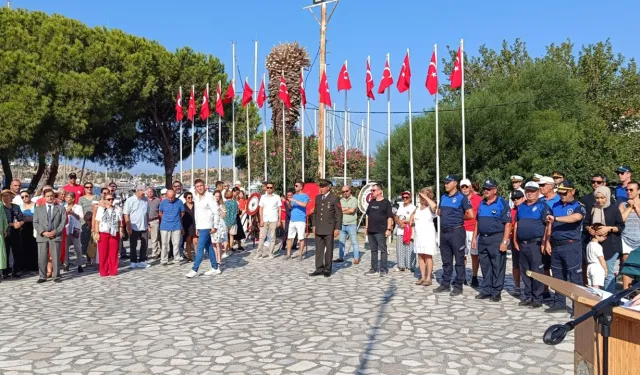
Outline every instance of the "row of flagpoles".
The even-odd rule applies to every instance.
[[[408,48],[396,84],[399,93],[408,93],[409,127],[409,149],[411,190],[413,199],[415,199],[411,94],[411,79],[410,52]],[[450,85],[452,89],[461,88],[462,138],[462,175],[466,179],[466,156],[465,141],[463,39],[461,41],[450,77]],[[390,88],[394,82],[390,67],[390,57],[388,53],[377,93],[382,94],[387,93],[387,160],[388,172],[387,189],[391,195],[391,149],[390,145],[391,125],[391,113]],[[434,48],[428,69],[425,85],[429,93],[435,96],[436,148],[436,180],[439,181],[438,94],[437,55],[437,44]],[[221,119],[224,115],[223,105],[231,103],[235,105],[235,74],[223,98],[220,80],[217,85],[215,111],[218,115],[218,179],[221,180]],[[370,101],[375,100],[373,79],[368,56],[366,70],[367,115],[366,120],[366,181],[369,182],[370,134]],[[254,91],[245,79],[242,97],[242,106],[246,108],[247,124],[247,149],[248,187],[251,182],[251,173],[249,131],[249,115],[248,106],[253,100]],[[255,101],[258,107],[265,110],[263,121],[264,159],[264,175],[267,180],[266,108],[264,104],[266,100],[265,75],[264,75]],[[346,131],[349,119],[347,108],[348,93],[352,88],[346,60],[340,71],[337,84],[338,91],[345,91],[345,107],[344,122]],[[282,102],[283,109],[282,130],[283,150],[286,149],[285,126],[285,108],[289,110],[292,106],[286,82],[283,73],[280,77],[278,96]],[[192,86],[187,111],[187,117],[192,122],[191,167],[191,183],[193,186],[194,154],[194,127],[196,113],[195,86]],[[304,112],[307,102],[304,84],[303,71],[301,71],[299,85],[301,101],[302,178],[305,179],[304,160]],[[200,118],[207,121],[206,138],[206,178],[208,182],[208,120],[210,116],[209,85],[207,84],[200,109]],[[326,72],[326,67],[323,68],[319,86],[319,102],[331,108],[332,104]],[[182,88],[180,87],[176,103],[176,119],[180,124],[180,173],[182,179],[182,141],[183,127]],[[232,119],[232,131],[234,180],[235,180],[235,107]],[[344,140],[344,184],[347,184],[347,138],[345,133]],[[286,153],[283,151],[283,172],[286,170]],[[286,188],[286,173],[283,173],[283,186]],[[235,44],[234,46],[234,66],[235,64]],[[440,195],[438,183],[437,195]]]

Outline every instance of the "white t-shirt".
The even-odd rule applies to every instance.
[[[411,214],[415,211],[416,207],[412,204],[410,203],[405,206],[403,202],[399,207],[395,215],[399,217],[397,218],[404,221],[410,219]],[[395,234],[399,236],[405,235],[404,234],[404,229],[397,225],[395,230]]]
[[[595,241],[590,241],[587,246],[586,249],[586,254],[587,262],[590,264],[596,264],[600,265],[599,257],[603,257],[603,249],[600,243],[599,243]]]
[[[218,205],[215,201],[212,194],[209,192],[205,191],[203,197],[196,193],[193,194],[194,210],[195,221],[196,229],[212,229],[214,226],[214,212],[218,210]]]
[[[23,201],[23,200],[19,193],[15,195],[12,201],[12,203],[18,205],[18,206],[22,206],[24,204]]]
[[[74,219],[76,218],[68,214],[68,222],[65,227],[68,235],[73,233],[74,229],[78,229],[81,230],[81,221],[83,217],[84,214],[81,206],[77,204],[74,204],[71,211],[79,217],[81,219]],[[66,204],[65,206],[65,211],[66,209]]]
[[[280,215],[280,209],[282,205],[281,198],[276,194],[265,194],[261,196],[259,203],[259,207],[263,208],[262,218],[264,222],[278,222]]]

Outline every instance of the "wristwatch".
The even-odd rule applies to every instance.
[[[509,244],[509,241],[508,240],[504,240],[503,239],[502,244],[507,245]]]

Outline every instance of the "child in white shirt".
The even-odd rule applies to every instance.
[[[600,243],[606,239],[606,235],[602,236],[598,235],[593,236],[586,249],[586,258],[588,263],[587,274],[588,285],[592,287],[603,289],[604,285],[604,281],[607,275],[607,268],[603,253],[603,249]],[[601,226],[601,224],[595,224],[591,227],[596,232]]]

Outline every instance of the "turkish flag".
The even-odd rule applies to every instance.
[[[176,121],[180,122],[181,121],[183,120],[182,98],[181,93],[181,89],[178,93],[176,103],[175,109],[176,111]]]
[[[209,97],[208,91],[208,87],[206,88],[203,95],[203,100],[200,111],[200,116],[202,120],[206,119],[210,116]]]
[[[375,100],[374,94],[373,92],[374,84],[370,66],[369,60],[367,60],[366,81],[366,83],[367,97],[372,99]]]
[[[436,94],[438,87],[437,69],[436,60],[435,50],[432,55],[430,64],[428,70],[426,81],[426,87],[429,93],[432,95]]]
[[[405,56],[403,64],[400,73],[397,84],[397,88],[400,93],[407,91],[410,87],[411,72],[410,65],[409,56],[408,51]]]
[[[391,86],[393,84],[393,80],[392,75],[390,70],[389,61],[386,61],[385,67],[383,71],[383,76],[380,83],[378,91],[379,94],[383,94],[387,88]]]
[[[194,90],[193,87],[190,94],[190,98],[188,106],[188,119],[193,122],[196,113],[195,96]]]
[[[232,103],[235,97],[234,84],[233,80],[232,82],[233,83],[229,85],[224,97],[222,101],[223,104],[228,104]]]
[[[453,70],[450,77],[451,84],[450,84],[452,89],[456,88],[461,87],[462,83],[462,67],[461,63],[462,59],[462,49],[459,47]]]
[[[222,97],[221,89],[221,85],[220,81],[219,81],[216,92],[216,108],[215,110],[219,115],[220,116],[224,117],[224,111]]]
[[[291,109],[291,103],[290,98],[286,84],[285,80],[283,76],[282,77],[281,75],[278,95],[285,105],[287,109]]]
[[[259,92],[257,98],[257,103],[259,108],[262,108],[266,99],[265,85],[264,78],[264,76],[259,90]]]
[[[244,107],[248,105],[252,100],[253,91],[246,80],[245,81],[243,91],[242,106]]]
[[[304,87],[304,82],[303,75],[301,72],[300,79],[300,85],[301,103],[302,107],[305,108],[306,106],[307,101],[306,98],[306,93]]]
[[[331,99],[330,95],[328,82],[327,80],[326,71],[323,71],[321,78],[319,90],[320,99],[320,103],[322,103],[331,108]]]
[[[345,90],[349,91],[352,87],[347,69],[347,63],[345,62],[342,67],[340,73],[338,80],[338,91]]]

